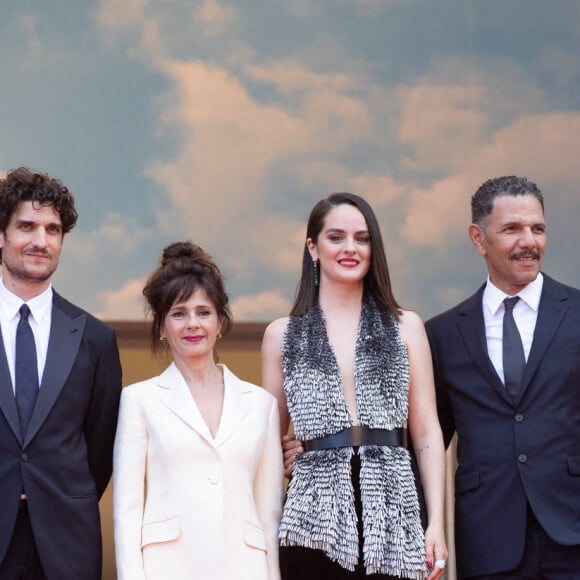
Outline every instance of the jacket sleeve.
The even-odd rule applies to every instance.
[[[95,483],[99,499],[104,492],[111,477],[113,448],[122,382],[122,374],[119,353],[116,338],[114,332],[108,329],[96,366],[93,381],[90,405],[86,417],[84,425],[84,432],[86,441],[89,466]]]
[[[431,350],[432,356],[438,417],[441,426],[445,447],[446,449],[450,444],[455,432],[455,426],[452,408],[445,387],[444,382],[441,376],[439,360],[439,349],[435,331],[431,326],[428,321],[425,326]]]
[[[267,553],[268,573],[269,580],[280,580],[278,553],[278,531],[282,508],[283,496],[283,470],[282,451],[280,438],[279,415],[276,400],[270,396],[268,427],[264,444],[263,451],[254,481],[254,494],[258,516],[263,527],[265,536]]]
[[[122,392],[120,411],[114,450],[113,493],[113,514],[117,576],[118,580],[146,580],[142,559],[141,540],[145,495],[145,474],[148,445],[148,435],[139,402],[139,388],[126,387]]]

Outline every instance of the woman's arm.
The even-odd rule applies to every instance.
[[[261,350],[262,386],[273,395],[277,399],[280,418],[280,433],[282,437],[288,433],[290,418],[288,410],[286,397],[283,386],[284,381],[282,369],[281,356],[281,351],[284,335],[288,322],[288,318],[283,318],[274,321],[267,326],[264,335]]]
[[[277,404],[273,399],[269,409],[268,427],[265,438],[262,456],[256,474],[254,482],[254,494],[258,516],[264,531],[267,550],[268,574],[269,580],[279,580],[280,576],[278,554],[278,531],[281,515],[283,499],[283,492],[282,455],[279,437],[280,430]]]
[[[428,516],[428,526],[426,532],[426,550],[427,562],[430,567],[437,560],[447,560],[448,554],[445,541],[444,530],[445,466],[445,453],[442,436],[437,414],[431,355],[427,338],[421,319],[414,312],[404,311],[400,320],[401,334],[407,347],[410,369],[409,406],[409,429],[416,456],[424,492]],[[435,567],[429,579],[439,578],[445,570]]]
[[[148,438],[140,408],[137,388],[126,387],[122,393],[119,417],[114,448],[113,489],[113,508],[116,563],[118,580],[146,580],[142,559],[141,540],[145,494],[145,471],[148,443]]]

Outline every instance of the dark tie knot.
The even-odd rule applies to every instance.
[[[23,303],[20,308],[19,311],[20,315],[20,319],[27,320],[30,313],[30,309],[27,304]]]
[[[510,298],[505,298],[503,302],[504,302],[504,306],[506,311],[513,311],[513,309],[515,305],[518,301],[520,299],[519,296],[515,296]]]

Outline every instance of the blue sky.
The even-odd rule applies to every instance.
[[[54,287],[77,303],[106,319],[142,319],[141,287],[168,242],[189,238],[209,250],[225,273],[236,320],[269,320],[288,312],[297,282],[307,217],[314,203],[332,191],[355,191],[370,200],[381,222],[398,301],[426,318],[448,307],[475,290],[485,277],[484,263],[468,241],[469,198],[483,180],[502,174],[524,175],[536,182],[545,193],[549,244],[543,270],[567,283],[580,287],[580,227],[580,6],[575,0],[437,0],[248,0],[232,2],[217,0],[56,0],[41,3],[29,0],[4,0],[0,25],[0,173],[25,164],[60,177],[75,194],[80,215],[78,227],[67,237]]]

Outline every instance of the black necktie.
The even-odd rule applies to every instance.
[[[38,369],[34,336],[28,320],[31,309],[24,303],[20,309],[20,319],[17,327],[16,336],[15,371],[15,391],[16,403],[20,419],[22,436],[25,437],[34,407],[39,388]]]
[[[526,362],[522,341],[513,316],[513,309],[520,297],[516,296],[504,300],[505,311],[503,321],[503,338],[502,342],[503,354],[503,362],[505,386],[509,394],[515,403],[518,399],[522,377]]]

